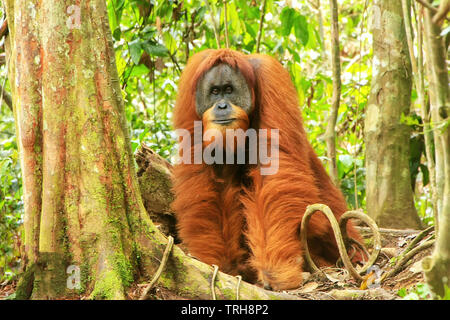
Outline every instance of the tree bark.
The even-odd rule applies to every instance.
[[[132,282],[149,280],[159,266],[159,260],[168,240],[152,222],[144,208],[134,163],[116,66],[111,34],[104,0],[78,1],[76,6],[72,1],[28,1],[2,0],[9,23],[9,34],[6,45],[10,61],[9,71],[23,179],[25,251],[25,271],[18,284],[16,299],[48,299],[69,297],[87,293],[91,299],[126,299],[126,289]],[[158,284],[188,298],[205,298],[210,296],[209,281],[211,267],[184,254],[180,248],[174,247]],[[240,290],[242,299],[269,299],[292,298],[292,296],[267,291],[243,282]],[[216,285],[218,297],[231,299],[235,297],[233,277],[219,273]],[[76,270],[68,275],[68,270]]]
[[[367,207],[368,213],[377,222],[380,227],[400,228],[421,228],[421,223],[413,203],[413,192],[410,181],[409,160],[409,144],[410,128],[401,122],[402,115],[407,116],[409,112],[411,97],[411,67],[405,35],[405,30],[402,15],[401,1],[377,0],[373,4],[378,10],[381,18],[378,23],[373,24],[373,71],[371,89],[365,121],[366,163],[366,177]]]
[[[420,106],[421,114],[423,125],[423,131],[428,171],[429,171],[429,179],[432,203],[435,220],[435,228],[438,229],[438,200],[436,184],[436,175],[434,155],[433,151],[434,147],[433,135],[430,124],[429,107],[426,98],[424,79],[423,58],[423,54],[422,47],[423,43],[422,30],[422,22],[421,15],[417,16],[418,22],[418,45],[417,47],[418,57],[417,61],[415,58],[413,40],[413,32],[411,22],[411,3],[407,0],[402,0],[402,5],[405,28],[409,52],[411,60],[414,83],[418,97],[417,99]]]
[[[330,0],[332,36],[331,43],[331,59],[332,73],[333,89],[330,113],[328,118],[326,131],[324,136],[327,146],[327,155],[330,164],[329,169],[330,176],[334,184],[339,187],[339,179],[337,167],[336,150],[336,124],[340,102],[341,88],[341,79],[340,56],[339,34],[338,15],[338,6],[336,0]]]
[[[148,236],[154,228],[145,211],[140,198],[123,106],[104,1],[83,2],[76,6],[71,5],[71,1],[22,1],[4,0],[4,6],[10,22],[8,44],[10,59],[9,76],[12,88],[23,179],[25,211],[24,215],[26,270],[33,275],[27,279],[33,283],[21,283],[18,293],[33,298],[55,298],[68,294],[66,269],[71,264],[82,270],[81,290],[90,290],[92,298],[124,298],[124,290],[133,280],[139,251],[141,261],[150,261],[147,250],[140,240]],[[32,292],[21,292],[22,287],[32,289]],[[143,273],[152,274],[150,268]]]
[[[436,178],[439,212],[438,216],[439,224],[435,249],[432,256],[424,261],[424,269],[427,281],[430,285],[434,293],[443,296],[445,292],[445,287],[450,288],[450,130],[449,125],[450,105],[449,88],[448,69],[446,63],[446,53],[445,42],[444,38],[440,35],[441,31],[439,26],[432,21],[433,17],[432,13],[427,10],[425,12],[425,33],[427,60],[427,68],[430,86],[431,113],[435,143],[436,165]]]

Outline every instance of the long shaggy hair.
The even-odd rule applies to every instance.
[[[340,191],[335,187],[308,141],[298,104],[297,93],[288,73],[278,61],[266,55],[247,55],[228,49],[202,51],[191,57],[180,79],[178,95],[174,113],[174,125],[176,129],[188,129],[193,139],[194,121],[202,121],[195,108],[196,85],[204,74],[214,66],[224,63],[241,72],[253,94],[254,108],[250,116],[250,129],[279,129],[279,171],[273,175],[260,175],[261,164],[251,165],[231,165],[181,164],[174,167],[174,186],[175,200],[172,205],[177,219],[179,235],[191,254],[206,263],[218,265],[222,271],[235,275],[240,274],[248,281],[258,282],[274,289],[288,289],[298,287],[302,281],[301,274],[304,267],[301,244],[299,240],[299,227],[306,208],[309,204],[320,203],[328,205],[338,219],[347,209],[345,201]],[[314,214],[309,225],[308,244],[313,258],[319,266],[333,265],[338,257],[338,250],[330,224],[322,214]],[[361,238],[349,222],[348,235],[353,238]]]

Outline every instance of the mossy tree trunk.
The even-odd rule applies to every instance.
[[[424,31],[426,43],[426,64],[429,81],[429,91],[431,107],[431,115],[435,146],[436,168],[436,179],[438,203],[438,225],[436,246],[432,256],[424,261],[423,265],[427,281],[432,288],[433,292],[442,296],[445,294],[445,286],[450,289],[450,103],[448,70],[446,62],[447,51],[444,38],[441,34],[441,29],[438,24],[433,22],[433,14],[428,10],[424,10],[425,18]]]
[[[367,200],[367,210],[369,215],[374,218],[380,227],[401,228],[420,228],[420,221],[413,202],[413,192],[410,181],[409,160],[409,144],[410,130],[408,126],[401,122],[402,115],[407,116],[410,108],[412,79],[411,68],[403,19],[401,1],[377,0],[373,2],[375,19],[372,25],[373,30],[373,73],[370,96],[366,113],[365,125]]]
[[[105,0],[75,1],[2,0],[9,24],[9,35],[6,42],[9,65],[9,77],[12,92],[18,144],[20,149],[24,194],[25,273],[20,279],[16,296],[20,299],[59,298],[81,293],[87,294],[94,299],[126,299],[126,289],[133,281],[148,281],[157,269],[168,239],[156,228],[144,208],[134,164],[125,116]],[[185,255],[178,247],[174,247],[159,284],[178,294],[194,298],[207,298],[210,293],[208,280],[213,268]],[[219,298],[235,298],[233,277],[219,273],[216,285]],[[241,298],[245,299],[285,297],[279,294],[267,292],[244,282],[241,288]],[[80,274],[80,287],[74,291],[76,287],[77,269]],[[74,274],[67,274],[68,270],[75,270]]]
[[[32,282],[19,288],[30,288],[32,292],[18,292],[22,297],[43,298],[61,297],[67,294],[67,267],[72,264],[81,270],[81,289],[92,291],[91,297],[124,298],[124,288],[133,281],[138,266],[152,266],[138,262],[151,259],[145,253],[141,239],[150,236],[154,230],[141,201],[123,109],[123,105],[104,1],[61,1],[22,1],[4,0],[3,4],[6,11],[9,24],[8,52],[10,57],[9,76],[13,94],[18,142],[21,154],[21,165],[24,179],[26,271],[33,275],[25,278]]]

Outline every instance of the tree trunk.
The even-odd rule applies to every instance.
[[[330,113],[324,138],[327,146],[327,156],[330,164],[329,171],[330,176],[334,184],[339,188],[339,179],[337,167],[336,150],[336,124],[340,102],[341,88],[341,82],[340,53],[339,36],[338,13],[338,5],[336,0],[330,0],[332,34],[331,45],[331,60],[333,84],[333,89]]]
[[[16,298],[60,298],[83,293],[95,299],[126,299],[126,288],[134,281],[150,279],[159,266],[159,262],[168,240],[152,222],[144,207],[135,169],[116,66],[111,34],[104,0],[78,1],[76,6],[72,1],[26,1],[2,0],[9,23],[9,34],[6,45],[10,61],[9,71],[23,179],[25,254],[25,272],[18,285]],[[212,268],[185,255],[178,247],[174,247],[158,284],[179,294],[192,298],[206,298],[210,295],[209,282]],[[271,298],[285,298],[290,296],[266,291],[243,282],[240,290],[242,299]],[[216,285],[219,297],[231,299],[235,297],[233,277],[219,273]]]
[[[421,114],[423,126],[423,131],[425,148],[425,152],[429,174],[429,180],[434,217],[435,217],[435,230],[438,230],[438,202],[436,186],[436,177],[434,155],[433,151],[434,147],[433,134],[431,130],[428,104],[426,98],[424,79],[423,58],[423,51],[422,47],[423,43],[422,30],[422,22],[421,15],[417,17],[418,23],[417,27],[418,33],[417,37],[418,46],[417,44],[418,59],[416,60],[414,55],[413,32],[411,21],[411,3],[407,0],[402,0],[402,6],[406,33],[409,52],[411,60],[414,83],[417,94],[417,100],[420,105]]]
[[[23,2],[8,0],[4,2],[9,22],[9,46],[10,63],[9,74],[13,95],[18,138],[24,182],[26,271],[33,274],[30,278],[32,292],[18,292],[26,296],[30,294],[32,298],[54,298],[68,294],[66,268],[71,265],[82,271],[81,289],[92,291],[91,297],[124,298],[124,288],[133,281],[139,253],[141,261],[151,260],[140,240],[155,230],[141,202],[130,145],[104,1],[84,2],[78,6],[71,6],[71,1],[31,1]],[[153,273],[151,268],[143,272]]]
[[[434,293],[444,296],[445,286],[450,289],[450,130],[449,125],[450,105],[449,88],[448,69],[446,63],[446,56],[445,39],[440,35],[441,31],[439,26],[432,21],[433,15],[429,10],[425,10],[425,36],[427,52],[426,60],[430,87],[431,115],[434,132],[436,161],[436,179],[439,211],[438,209],[438,216],[439,228],[437,234],[436,246],[432,256],[424,261],[424,269],[427,281],[430,285]]]
[[[380,227],[401,228],[421,228],[420,220],[414,206],[409,167],[409,146],[410,128],[401,122],[402,115],[407,116],[409,112],[411,97],[411,66],[408,51],[402,14],[401,1],[376,0],[374,6],[380,14],[381,20],[373,25],[373,72],[370,96],[366,113],[365,127],[367,186],[367,210],[369,215],[374,218]]]

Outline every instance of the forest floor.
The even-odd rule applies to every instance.
[[[402,255],[409,245],[421,231],[413,230],[397,230],[381,229],[382,250],[375,264],[374,272],[368,275],[362,285],[358,285],[345,268],[339,267],[324,269],[326,277],[304,273],[304,283],[299,289],[286,291],[286,293],[297,296],[300,300],[391,300],[402,299],[401,295],[415,290],[417,285],[425,283],[424,275],[421,266],[422,258],[431,255],[433,248],[431,247],[419,251],[406,262],[396,275],[388,278],[380,284],[375,281],[383,274],[394,269],[398,257]],[[161,287],[156,286],[151,297],[158,300],[185,299]],[[142,290],[140,284],[131,288],[128,294],[130,299],[138,299]],[[361,230],[366,243],[370,243],[372,235]],[[432,237],[432,231],[414,247],[419,246]],[[399,291],[404,293],[399,295]]]
[[[418,235],[419,231],[410,231],[392,230],[392,232],[381,232],[382,250],[375,264],[375,271],[360,285],[349,275],[348,271],[341,267],[330,268],[325,270],[326,277],[304,273],[304,284],[298,289],[285,292],[296,296],[302,300],[387,300],[402,299],[398,292],[403,292],[403,295],[415,289],[418,284],[423,284],[425,280],[421,266],[421,260],[432,253],[432,247],[420,251],[410,259],[406,263],[396,275],[388,278],[380,284],[376,281],[382,273],[388,272],[393,269],[396,257],[399,257],[411,241]],[[158,300],[170,300],[187,299],[156,285],[150,298]],[[0,284],[0,301],[15,292],[16,281]],[[128,298],[132,300],[139,299],[145,284],[135,284],[127,291]],[[68,299],[88,299],[88,296],[73,296]],[[370,243],[370,235],[362,233],[366,243]]]

